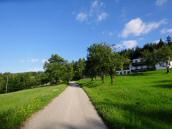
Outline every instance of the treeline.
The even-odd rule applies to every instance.
[[[48,77],[46,74],[47,73],[41,72],[29,72],[25,73],[15,73],[17,74],[8,73],[0,74],[0,93],[11,92],[20,90],[24,89],[28,89],[31,88],[36,87],[47,84],[49,82]]]
[[[24,89],[28,89],[37,87],[44,86],[53,85],[61,83],[67,83],[71,80],[78,80],[84,77],[85,77],[85,59],[79,59],[78,61],[74,61],[71,63],[59,56],[60,55],[54,54],[56,55],[52,55],[44,65],[44,72],[35,72],[15,73],[8,73],[0,74],[0,93],[12,92]]]
[[[115,75],[116,75],[116,71],[122,69],[130,64],[132,59],[137,58],[144,58],[147,65],[154,65],[159,62],[164,62],[168,63],[172,58],[172,41],[170,36],[168,36],[166,41],[159,40],[159,43],[151,43],[145,44],[142,48],[138,47],[131,49],[125,50],[118,52],[114,51],[111,46],[105,43],[95,44],[91,45],[87,50],[87,59],[80,59],[77,61],[70,62],[56,54],[52,55],[44,65],[44,72],[36,72],[18,73],[14,74],[8,73],[0,74],[0,93],[10,92],[37,87],[49,85],[53,85],[61,83],[67,83],[71,80],[78,80],[89,76],[92,80],[100,77],[104,83],[104,76],[110,75],[109,76],[111,80],[111,84],[113,84]],[[169,65],[167,65],[167,72],[169,72]]]
[[[168,36],[166,40],[167,41],[163,41],[161,38],[158,43],[153,42],[147,43],[142,47],[138,47],[131,49],[126,49],[119,52],[119,54],[125,56],[130,59],[136,59],[134,58],[144,57],[144,52],[147,51],[152,52],[156,50],[163,48],[161,47],[166,47],[171,48],[172,44],[172,40],[170,36]]]
[[[124,50],[118,53],[120,54],[120,55],[125,57],[131,60],[134,59],[139,58],[143,58],[147,66],[154,66],[158,63],[166,63],[167,73],[169,72],[170,62],[171,60],[172,62],[172,40],[170,36],[168,36],[166,40],[167,41],[163,41],[161,38],[160,41],[157,43],[149,43],[145,44],[142,48],[138,47],[137,47],[133,49]]]
[[[56,54],[52,55],[44,65],[44,72],[38,72],[16,73],[17,74],[8,73],[0,74],[0,93],[10,92],[37,87],[49,85],[53,85],[61,83],[67,83],[71,80],[78,80],[83,78],[86,77],[97,78],[95,77],[99,76],[103,79],[101,80],[104,81],[104,76],[106,75],[110,75],[113,84],[113,77],[115,74],[115,68],[117,68],[122,62],[120,55],[112,51],[111,47],[106,44],[101,43],[103,44],[95,44],[91,45],[88,49],[88,54],[87,59],[80,59],[77,61],[69,62],[63,58]]]
[[[57,84],[63,82],[68,82],[71,80],[77,80],[81,79],[85,77],[89,77],[93,79],[92,80],[98,76],[100,76],[102,80],[103,83],[104,81],[104,77],[105,75],[109,75],[111,79],[111,83],[113,84],[113,79],[115,75],[116,71],[116,69],[123,67],[123,63],[127,63],[126,59],[116,52],[114,52],[110,46],[104,43],[99,43],[101,44],[95,44],[91,45],[88,49],[88,54],[86,59],[80,59],[77,61],[69,62],[58,55],[52,55],[50,59],[46,62],[44,66],[45,72],[48,76],[50,84]]]

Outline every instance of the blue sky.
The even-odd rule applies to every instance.
[[[132,48],[137,46],[141,46],[145,43],[159,40],[159,38],[165,39],[167,35],[172,35],[172,15],[171,10],[172,4],[172,0],[0,0],[0,72],[14,72],[35,71],[42,70],[44,61],[48,59],[51,55],[56,53],[70,61],[80,59],[78,58],[86,57],[87,53],[87,48],[90,44],[98,42],[106,42],[110,44],[116,44],[116,47],[120,49],[127,48]]]

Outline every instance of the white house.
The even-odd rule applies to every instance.
[[[134,59],[132,60],[132,64],[131,71],[134,72],[140,72],[154,69],[154,66],[150,66],[146,65],[146,63],[144,59],[145,58],[136,58],[138,59]]]
[[[155,65],[156,70],[165,69],[167,68],[167,64],[169,68],[172,68],[172,61],[168,61],[167,63],[162,62]]]
[[[128,69],[122,69],[115,72],[119,75],[126,75],[131,73],[140,72],[151,70],[155,70],[166,69],[167,65],[168,65],[169,68],[172,68],[172,61],[170,61],[167,63],[161,62],[163,63],[159,63],[154,66],[150,66],[146,65],[146,63],[144,59],[145,58],[136,58],[138,59],[133,59],[131,63],[128,67]]]
[[[129,70],[122,70],[116,71],[117,75],[126,75],[131,73],[131,70],[127,69]]]

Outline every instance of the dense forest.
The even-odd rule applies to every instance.
[[[92,45],[87,49],[88,53],[86,59],[79,59],[78,61],[74,61],[70,62],[61,57],[57,54],[52,55],[44,65],[44,72],[34,72],[18,73],[12,74],[14,73],[0,73],[0,93],[10,92],[42,86],[53,85],[61,83],[67,83],[71,80],[78,80],[89,76],[92,80],[99,75],[104,83],[104,76],[109,75],[111,79],[111,83],[113,84],[114,77],[116,73],[116,70],[121,69],[128,64],[130,64],[132,59],[137,58],[144,58],[148,66],[149,65],[153,65],[159,62],[166,62],[172,58],[172,41],[170,36],[168,36],[165,42],[161,38],[159,43],[149,43],[145,44],[142,48],[138,47],[132,49],[128,49],[120,51],[113,50],[111,46],[105,43],[96,43]]]

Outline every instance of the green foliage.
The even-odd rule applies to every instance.
[[[4,93],[5,91],[5,86],[6,84],[5,80],[5,76],[2,74],[0,74],[0,93]]]
[[[166,62],[172,58],[172,48],[168,47],[170,46],[165,46],[161,48],[160,48],[157,53],[157,57],[160,63],[161,62]]]
[[[59,85],[57,86],[52,86],[40,88],[31,89],[7,94],[1,94],[0,97],[0,129],[15,129],[20,127],[23,122],[35,112],[39,110],[49,103],[52,99],[58,95],[64,90],[66,86],[64,85]]]
[[[87,58],[95,64],[95,68],[100,75],[104,75],[107,71],[108,70],[108,66],[109,66],[112,59],[112,49],[108,46],[105,44],[95,44],[91,45],[88,49],[88,56]]]
[[[5,93],[6,91],[6,83],[7,85],[7,91],[10,92],[16,91],[24,89],[28,89],[34,87],[41,87],[39,86],[44,85],[48,83],[47,75],[43,72],[29,72],[25,73],[17,73],[13,74],[9,73],[0,74],[0,93]],[[8,85],[7,82],[7,76],[8,78]]]
[[[61,82],[61,81],[68,82],[72,79],[73,75],[73,70],[72,65],[63,59],[63,58],[56,54],[57,55],[52,55],[50,59],[49,58],[48,62],[46,62],[44,66],[45,72],[48,75],[50,83],[53,84],[57,84]]]
[[[111,86],[109,77],[106,77],[104,85],[100,80],[91,81],[88,79],[84,79],[77,82],[82,86],[89,96],[99,113],[102,117],[107,125],[108,125],[110,129],[171,129],[172,127],[172,87],[172,73],[166,74],[162,71],[155,71],[151,72],[147,72],[134,75],[124,76],[117,76],[115,81],[116,86]]]
[[[146,50],[143,51],[142,54],[144,58],[144,60],[145,60],[147,65],[150,66],[155,66],[156,62],[157,64],[158,62],[159,61],[157,57],[158,53],[158,52],[159,51],[155,50],[150,51],[146,49]]]
[[[56,54],[53,54],[50,59],[48,59],[49,64],[50,63],[54,63],[63,64],[65,61],[63,58]]]
[[[116,67],[121,63],[120,56],[116,53],[114,53],[110,47],[106,44],[102,43],[103,44],[94,44],[89,47],[88,50],[87,62],[86,67],[87,72],[91,78],[97,75],[101,76],[103,83],[104,81],[104,75],[108,74],[112,77],[111,78],[113,84],[113,76],[115,75]]]
[[[123,50],[119,52],[119,54],[124,56],[125,57],[129,58],[130,59],[141,58],[145,56],[144,53],[146,53],[146,55],[149,54],[153,53],[153,55],[155,51],[161,49],[163,47],[167,47],[171,48],[171,46],[172,44],[168,43],[169,42],[171,41],[165,42],[161,39],[160,39],[159,43],[149,43],[145,44],[142,48],[138,47],[137,47],[134,49]]]
[[[62,73],[62,80],[67,83],[71,80],[72,80],[73,76],[73,69],[72,64],[66,63],[68,64],[66,64],[62,67],[65,67],[61,70],[63,70]]]
[[[168,45],[172,45],[172,40],[170,36],[167,36],[167,41]]]
[[[85,71],[86,63],[85,59],[79,59],[79,60],[72,63],[73,65],[73,72],[74,70],[73,80],[78,80],[83,78],[85,74]]]
[[[142,53],[143,56],[145,60],[147,65],[154,66],[155,66],[155,64],[164,62],[165,63],[167,64],[167,72],[169,72],[169,67],[168,69],[169,64],[169,60],[170,62],[172,58],[172,49],[170,44],[170,47],[167,43],[166,45],[164,45],[161,47],[157,49],[153,49],[149,47],[149,49],[145,49]]]
[[[161,38],[159,42],[159,43],[155,44],[157,43],[148,43],[143,46],[143,48],[140,48],[138,47],[134,49],[122,50],[124,51],[119,52],[119,54],[130,59],[139,58],[144,58],[144,63],[148,66],[154,67],[155,70],[155,65],[158,63],[166,63],[167,65],[167,74],[169,71],[169,63],[172,59],[172,43],[171,38],[169,35],[167,38],[167,42],[164,42]]]

